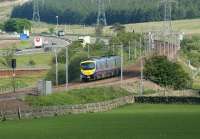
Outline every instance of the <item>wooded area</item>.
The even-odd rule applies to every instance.
[[[43,4],[41,0],[40,11],[41,21],[52,23],[56,23],[56,18],[54,17],[58,14],[60,23],[77,24],[86,24],[91,25],[96,23],[97,9],[97,4],[95,1],[87,0],[47,0]],[[128,23],[134,23],[152,21],[159,21],[163,19],[164,8],[163,7],[159,0],[110,0],[110,2],[105,2],[107,20],[108,24],[121,23],[123,24]],[[173,5],[172,12],[172,19],[183,19],[196,18],[200,17],[200,0],[177,0]],[[12,17],[32,19],[32,3],[30,2],[20,6],[15,7],[12,13]]]

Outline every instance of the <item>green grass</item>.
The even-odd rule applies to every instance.
[[[32,43],[31,41],[20,41],[20,43],[18,45],[17,43],[15,47],[19,49],[24,49],[29,48],[33,47],[32,46],[31,42]]]
[[[75,104],[81,104],[97,102],[102,101],[109,100],[121,97],[130,95],[129,92],[119,88],[107,87],[99,87],[101,88],[96,88],[80,89],[72,90],[65,92],[55,93],[51,95],[47,96],[43,96],[33,97],[30,96],[26,98],[26,102],[33,106],[51,106],[56,105]]]
[[[41,54],[36,54],[28,55],[18,56],[16,57],[17,61],[17,66],[20,67],[26,67],[31,65],[29,63],[32,59],[35,63],[34,67],[35,66],[36,67],[45,66],[49,66],[51,63],[52,58],[52,54],[50,53],[45,53]]]
[[[199,119],[200,115],[200,106],[196,105],[142,105],[137,104],[128,106],[108,112],[103,113],[89,114],[71,115],[60,117],[29,120],[15,121],[11,121],[0,123],[0,137],[3,139],[69,139],[200,139],[200,133],[199,131],[200,127],[200,123]]]
[[[200,32],[200,27],[199,25],[200,19],[186,19],[184,20],[176,20],[172,21],[172,24],[173,30],[181,32],[183,32],[186,34],[199,34]],[[153,31],[157,31],[161,29],[163,24],[164,23],[160,21],[158,22],[150,22],[131,24],[127,24],[125,25],[128,32],[132,32],[134,28],[135,33],[136,32],[144,32]],[[95,33],[95,28],[90,26],[86,27],[79,25],[69,25],[63,26],[65,25],[60,25],[59,28],[65,30],[67,34],[80,34],[84,35],[86,34],[90,34],[94,35]],[[48,30],[50,27],[54,27],[54,29],[56,25],[54,25],[43,23],[41,27],[38,27],[36,24],[33,28],[34,32],[48,32]],[[108,27],[104,28],[104,35],[113,35],[114,32],[110,29],[110,26],[106,26]]]
[[[30,87],[36,86],[36,85],[38,81],[39,80],[43,78],[44,78],[45,74],[46,73],[39,73],[41,74],[33,75],[25,75],[18,77],[16,77],[16,79],[15,83],[17,88],[21,88]],[[3,89],[10,89],[12,88],[12,84],[13,82],[12,78],[1,78],[0,81],[0,88]]]

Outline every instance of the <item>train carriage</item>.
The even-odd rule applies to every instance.
[[[94,80],[106,78],[116,76],[120,74],[121,58],[118,56],[110,56],[110,57],[92,58],[88,60],[81,62],[80,66],[81,72],[81,73],[80,77],[82,81]]]

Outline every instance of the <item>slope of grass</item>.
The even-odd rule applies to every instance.
[[[44,53],[42,54],[36,54],[26,55],[18,56],[16,57],[17,61],[17,66],[20,67],[25,67],[30,66],[30,63],[29,63],[31,60],[35,62],[35,65],[32,66],[38,67],[42,66],[46,66],[46,67],[50,65],[51,63],[52,58],[52,54],[50,53]]]
[[[75,104],[79,104],[92,103],[102,101],[109,100],[121,97],[131,95],[126,91],[124,90],[119,88],[105,87],[101,87],[99,88],[95,88],[72,90],[65,92],[57,93],[47,96],[31,97],[27,97],[26,100],[30,105],[37,106],[50,106],[56,105]]]
[[[173,30],[181,32],[183,32],[186,34],[199,34],[200,32],[200,27],[199,25],[200,19],[186,19],[184,20],[176,20],[172,21],[172,26]],[[161,29],[162,29],[163,22],[161,21],[157,22],[150,22],[131,24],[125,24],[126,28],[126,29],[128,32],[132,32],[133,30],[136,32],[142,32],[157,31]],[[65,30],[66,33],[71,34],[80,34],[84,35],[89,34],[94,35],[95,33],[95,28],[91,26],[76,25],[60,25],[59,28]],[[34,25],[34,29],[33,27],[34,32],[48,32],[48,29],[54,27],[52,28],[56,28],[56,25],[55,25],[43,23],[42,22],[41,27],[37,25]],[[114,33],[110,28],[110,26],[107,26],[104,30],[104,35],[113,35]],[[35,22],[34,24],[36,24]]]
[[[6,139],[48,139],[113,139],[196,139],[200,138],[200,132],[199,134],[200,124],[199,118],[200,116],[200,106],[194,105],[142,105],[134,104],[136,105],[127,106],[110,112],[102,113],[92,114],[70,115],[61,117],[40,119],[4,122],[0,124],[0,134],[1,138]]]
[[[38,81],[39,80],[43,78],[44,78],[44,77],[46,73],[39,73],[41,74],[33,75],[25,75],[18,77],[16,77],[15,82],[16,89],[17,88],[23,88],[36,86],[36,85]],[[0,78],[0,89],[6,89],[8,90],[12,89],[13,81],[14,80],[10,77],[11,78],[5,77],[7,78]]]

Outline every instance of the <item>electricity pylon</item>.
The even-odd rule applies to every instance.
[[[163,5],[164,11],[164,19],[163,28],[162,30],[165,35],[170,34],[172,31],[172,21],[171,23],[172,17],[171,19],[172,15],[171,17],[172,13],[172,4],[176,2],[173,0],[161,0],[161,3],[159,4]]]
[[[97,26],[101,26],[99,25],[106,26],[107,24],[107,23],[105,11],[105,0],[97,0],[98,9],[97,22]]]
[[[33,0],[32,4],[33,2],[33,15],[32,20],[36,22],[40,22],[40,18],[39,5],[39,0]]]

